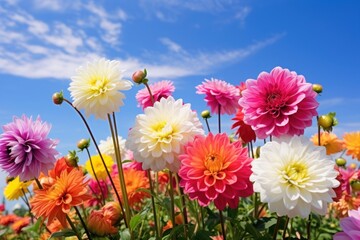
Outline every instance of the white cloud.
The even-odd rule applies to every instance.
[[[170,39],[168,38],[161,38],[159,39],[162,44],[163,44],[171,51],[178,53],[182,51],[182,47],[181,46]]]
[[[251,11],[251,8],[249,7],[244,7],[240,9],[235,15],[235,19],[238,19],[242,25],[243,24],[245,23],[245,19],[247,18]]]

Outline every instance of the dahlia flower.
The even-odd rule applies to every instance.
[[[334,202],[330,204],[331,208],[337,218],[343,218],[348,216],[350,210],[358,209],[360,206],[360,199],[359,197],[350,195],[346,193],[345,192],[337,202]]]
[[[326,155],[324,147],[315,146],[311,141],[303,136],[284,136],[271,142],[267,142],[260,150],[260,157],[252,162],[252,169],[253,173],[249,179],[254,182],[254,191],[260,193],[261,202],[268,203],[270,212],[275,212],[280,216],[286,215],[290,217],[300,216],[305,218],[313,211],[321,215],[325,214],[327,210],[327,203],[333,202],[332,198],[336,196],[333,188],[339,186],[339,181],[336,180],[338,173],[334,168],[334,163],[330,157]]]
[[[162,98],[167,98],[171,96],[175,89],[172,82],[168,80],[162,80],[164,81],[156,82],[154,83],[149,85],[149,87],[153,96],[155,102],[160,100]],[[149,93],[147,88],[142,89],[137,92],[136,96],[136,100],[138,101],[138,106],[142,107],[142,109],[145,109],[146,107],[153,106],[153,104]]]
[[[337,137],[334,133],[326,132],[321,132],[320,135],[320,144],[326,148],[326,154],[328,155],[332,154],[337,153],[343,150],[343,142],[339,139]],[[318,134],[316,134],[312,136],[311,140],[315,145],[319,146],[318,142]]]
[[[150,196],[148,192],[140,190],[141,189],[149,189],[149,180],[147,176],[145,171],[141,171],[129,168],[128,169],[124,169],[124,175],[125,183],[128,199],[129,205],[133,207],[142,202],[143,199]],[[121,189],[119,178],[120,177],[116,176],[112,179],[114,179],[114,184],[117,191],[120,194],[121,200],[123,195]]]
[[[13,122],[7,124],[3,126],[3,132],[0,136],[0,167],[8,173],[12,177],[20,176],[20,181],[24,181],[36,178],[40,175],[40,171],[46,173],[49,169],[53,168],[56,159],[55,157],[58,153],[55,148],[57,141],[47,138],[51,128],[51,126],[45,122],[41,121],[40,117],[33,121],[32,117],[28,118],[24,115],[20,118],[14,117]]]
[[[336,233],[333,238],[335,240],[355,240],[360,239],[360,208],[356,210],[350,210],[349,213],[349,217],[341,219],[340,221],[340,225],[343,231],[343,232]]]
[[[59,220],[62,226],[67,227],[66,216],[70,211],[71,207],[80,205],[91,198],[90,194],[88,193],[87,184],[83,175],[82,171],[74,169],[68,173],[67,171],[63,171],[57,179],[56,177],[56,181],[49,189],[42,189],[34,190],[35,195],[33,197],[30,201],[31,206],[33,214],[37,217],[43,217],[48,219],[48,222],[50,222],[55,218]]]
[[[353,160],[355,158],[360,161],[360,131],[357,132],[347,133],[344,134],[343,138],[345,147],[347,150],[346,155],[348,155],[352,157]]]
[[[16,234],[20,234],[20,233],[24,227],[28,226],[29,225],[31,221],[30,217],[20,217],[19,219],[14,222],[11,226],[11,227]]]
[[[4,190],[4,197],[8,200],[16,200],[25,195],[25,193],[29,192],[28,189],[28,188],[31,183],[31,181],[24,182],[20,181],[19,177],[17,177],[8,183]]]
[[[103,180],[99,180],[99,185],[96,180],[92,179],[90,179],[88,185],[92,194],[92,198],[85,204],[88,206],[95,206],[100,205],[103,201],[107,199],[109,192],[107,183]]]
[[[197,91],[196,94],[205,94],[205,100],[210,108],[213,114],[219,114],[219,106],[220,108],[220,114],[228,114],[230,115],[235,113],[238,107],[237,103],[240,97],[240,90],[236,87],[222,80],[212,78],[211,80],[205,79],[206,81],[196,87]]]
[[[90,214],[87,220],[87,225],[90,232],[95,235],[100,237],[111,234],[116,234],[119,230],[111,224],[111,220],[108,218],[104,216],[104,211],[100,210],[93,210]]]
[[[311,126],[313,117],[317,115],[317,108],[319,104],[316,100],[317,93],[312,88],[312,84],[306,82],[304,77],[281,67],[276,67],[270,73],[264,72],[260,73],[257,80],[249,79],[246,82],[246,90],[242,91],[242,96],[239,101],[239,104],[243,109],[245,115],[244,120],[246,124],[251,125],[258,138],[263,139],[271,135],[277,137],[285,134],[290,135],[302,135],[305,128]]]
[[[148,107],[144,110],[144,114],[140,114],[136,118],[135,126],[129,132],[126,147],[133,151],[134,157],[138,162],[142,162],[144,171],[150,168],[155,171],[159,171],[168,168],[172,171],[177,172],[180,163],[177,157],[182,153],[182,146],[193,139],[195,135],[204,134],[201,124],[195,112],[191,111],[190,104],[183,104],[182,98],[176,101],[171,97],[159,99],[161,100],[155,103],[153,107]]]
[[[184,154],[180,155],[181,167],[178,174],[181,178],[180,182],[180,186],[184,188],[184,192],[188,194],[190,199],[197,199],[201,206],[206,206],[213,201],[215,205],[219,210],[223,210],[227,204],[232,208],[238,208],[239,197],[249,197],[253,192],[253,188],[252,183],[248,180],[251,173],[250,165],[252,160],[248,157],[247,149],[242,147],[241,142],[231,143],[229,137],[225,134],[220,134],[214,135],[211,133],[207,136],[198,136],[184,147],[185,150]]]
[[[85,168],[92,178],[95,178],[95,175],[96,173],[96,177],[100,180],[105,180],[108,176],[106,170],[102,161],[100,155],[93,155],[95,156],[91,156],[91,160],[89,159],[87,160],[85,164]],[[109,156],[104,154],[102,154],[103,159],[105,163],[107,169],[111,174],[112,168],[112,167],[114,163],[113,159]],[[91,165],[91,162],[92,160],[92,162],[94,170],[92,169]],[[95,170],[95,173],[94,175],[94,172]]]
[[[107,114],[119,111],[119,108],[124,105],[123,100],[126,96],[121,91],[130,89],[132,85],[132,82],[122,79],[121,63],[115,60],[111,61],[103,58],[87,63],[86,67],[79,67],[77,70],[77,75],[71,77],[71,81],[69,89],[72,98],[74,107],[85,110],[86,116],[94,115],[96,118],[107,119]]]
[[[234,118],[231,119],[234,121],[233,126],[232,124],[231,129],[233,129],[237,128],[236,135],[238,135],[242,141],[242,142],[246,144],[252,141],[255,141],[256,139],[256,135],[254,131],[251,127],[250,125],[245,124],[243,120],[244,118],[244,114],[241,109],[242,108],[239,108]]]
[[[107,140],[100,140],[99,149],[102,154],[105,154],[109,156],[114,160],[116,160],[115,149],[114,150],[113,138],[110,136],[105,139]],[[125,147],[126,139],[124,139],[120,136],[118,136],[118,138],[120,150],[121,159],[124,160],[126,159],[127,150]]]

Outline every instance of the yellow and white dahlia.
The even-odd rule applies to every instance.
[[[119,61],[112,61],[102,58],[92,62],[88,62],[86,66],[82,66],[77,69],[77,75],[71,77],[70,87],[68,89],[73,100],[73,104],[76,108],[84,110],[87,117],[93,114],[96,118],[107,119],[107,114],[119,111],[119,108],[124,105],[123,100],[126,96],[121,91],[130,89],[133,83],[128,80],[124,80],[122,75],[121,64]]]
[[[189,104],[183,104],[182,99],[176,100],[172,97],[162,98],[159,102],[155,102],[154,107],[148,107],[144,110],[144,114],[141,114],[136,117],[135,126],[129,132],[125,147],[133,151],[135,160],[142,163],[143,170],[151,169],[155,171],[159,171],[167,168],[176,173],[181,165],[177,156],[183,152],[182,146],[189,141],[193,140],[196,135],[203,135],[204,131],[196,113],[192,111]]]
[[[254,182],[254,191],[260,193],[261,202],[268,203],[270,212],[275,212],[280,216],[286,215],[290,217],[299,216],[305,218],[312,212],[325,215],[327,208],[327,204],[333,201],[332,198],[336,196],[333,188],[339,186],[339,182],[335,179],[338,173],[334,168],[334,162],[326,153],[325,147],[321,146],[316,146],[308,139],[302,136],[295,136],[291,137],[282,137],[271,142],[266,143],[260,150],[260,158],[256,159],[252,162],[252,169],[253,173],[249,179]]]
[[[115,161],[116,160],[115,147],[114,149],[113,138],[110,136],[105,139],[107,140],[100,140],[99,149],[102,154],[105,154],[109,156]],[[120,136],[118,136],[119,146],[120,148],[121,160],[125,160],[125,158],[127,151],[125,147],[126,140],[124,139]]]

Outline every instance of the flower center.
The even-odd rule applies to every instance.
[[[174,131],[172,126],[168,123],[164,121],[162,122],[160,122],[153,126],[153,129],[156,133],[156,135],[159,141],[165,142],[169,142],[172,138],[172,135]]]
[[[205,158],[205,165],[208,170],[212,173],[214,173],[218,172],[222,169],[223,165],[223,160],[218,154],[214,153],[209,153]]]
[[[107,78],[103,78],[95,77],[90,81],[90,85],[91,95],[87,98],[89,99],[100,96],[100,95],[104,94],[109,91],[113,90],[115,87],[115,85],[113,84],[109,84],[109,80]]]
[[[291,162],[290,164],[286,165],[282,172],[282,176],[285,181],[289,184],[294,185],[299,187],[303,187],[305,182],[309,179],[308,172],[308,168],[304,163],[298,162]]]
[[[278,117],[280,114],[280,112],[281,108],[285,106],[285,102],[281,94],[274,92],[276,93],[271,93],[267,96],[266,103],[267,104],[266,108],[274,117]]]

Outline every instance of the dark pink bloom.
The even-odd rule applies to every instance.
[[[196,136],[194,140],[185,145],[185,153],[179,156],[181,162],[181,166],[178,173],[181,178],[180,182],[180,186],[184,188],[184,192],[188,194],[190,199],[197,199],[201,206],[206,206],[213,201],[215,205],[219,210],[223,210],[227,204],[232,208],[238,208],[239,197],[247,197],[253,194],[253,186],[249,179],[251,172],[251,160],[247,154],[247,149],[242,147],[241,142],[231,143],[227,134],[218,134],[214,135],[211,133],[207,136]]]
[[[205,79],[206,81],[196,87],[197,90],[196,94],[205,94],[205,100],[210,108],[212,114],[219,114],[219,106],[221,114],[228,114],[230,115],[236,113],[238,106],[238,101],[240,97],[240,90],[236,87],[222,80],[214,79],[212,78],[211,80]]]
[[[155,83],[148,85],[151,90],[155,102],[160,100],[162,98],[167,98],[172,95],[175,89],[172,82],[168,80],[162,80],[164,81],[156,82]],[[147,88],[146,88],[139,90],[137,94],[136,93],[136,98],[138,102],[138,106],[141,106],[143,110],[144,109],[149,106],[153,106],[150,95]]]
[[[246,124],[251,125],[258,138],[263,139],[270,135],[278,137],[285,134],[290,135],[302,135],[305,128],[311,126],[313,117],[317,115],[317,108],[319,104],[316,99],[317,93],[312,88],[312,84],[306,82],[304,77],[281,67],[275,67],[270,73],[264,72],[260,73],[257,80],[249,79],[246,82],[246,90],[242,91],[242,96],[239,103],[242,108],[245,115],[244,120]]]
[[[2,169],[8,172],[9,176],[14,177],[19,176],[21,181],[30,180],[30,179],[39,177],[40,172],[46,173],[53,168],[56,160],[55,155],[59,154],[55,149],[57,143],[58,142],[47,137],[51,129],[51,125],[41,121],[40,116],[33,122],[32,117],[28,118],[24,115],[20,118],[14,117],[13,122],[7,124],[3,126],[3,132],[0,136],[0,165]]]
[[[107,183],[103,180],[99,180],[99,182],[101,187],[100,189],[99,185],[95,179],[90,179],[88,183],[90,190],[91,194],[92,192],[92,197],[91,199],[87,201],[87,205],[90,206],[100,206],[100,205],[103,201],[107,199],[109,192]]]
[[[360,239],[360,209],[356,210],[350,210],[348,214],[349,214],[349,217],[344,218],[340,220],[340,225],[343,231],[343,232],[336,233],[333,238],[335,240],[355,240]]]
[[[342,192],[343,191],[344,191],[348,194],[351,194],[351,182],[354,180],[359,180],[360,174],[359,175],[359,170],[355,169],[349,167],[349,168],[346,169],[342,168],[338,168],[338,170],[340,174],[341,182],[340,180]]]

